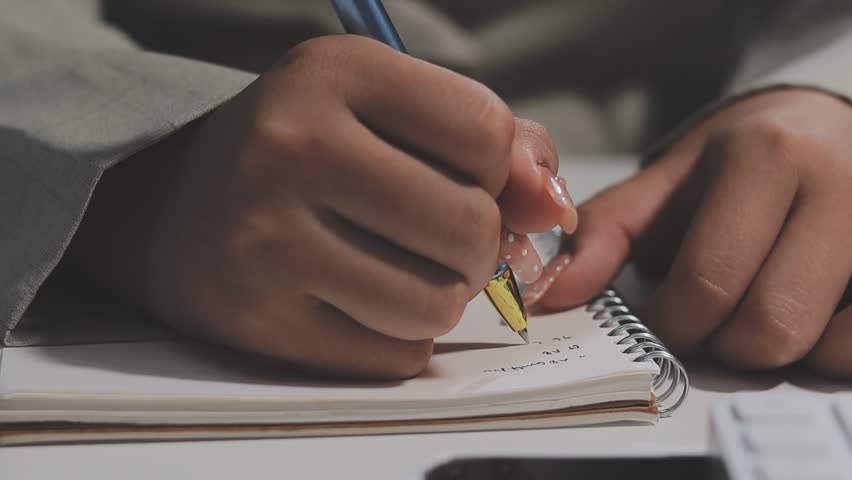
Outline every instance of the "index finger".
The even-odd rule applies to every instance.
[[[344,94],[348,104],[358,118],[379,135],[398,146],[452,171],[481,186],[495,198],[503,189],[508,174],[510,154],[515,128],[514,118],[509,108],[496,94],[480,83],[449,70],[398,52],[381,43],[361,37],[346,38],[354,46],[348,52],[354,56],[356,75],[346,81],[349,85]]]

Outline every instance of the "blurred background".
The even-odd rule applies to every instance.
[[[530,117],[549,128],[563,157],[613,154],[644,150],[703,105],[715,99],[738,82],[744,82],[816,46],[835,33],[837,20],[852,11],[852,3],[845,0],[704,0],[696,3],[673,0],[524,0],[385,0],[385,4],[411,54],[479,79],[504,97],[519,116]],[[329,2],[316,0],[150,0],[143,2],[105,0],[102,7],[106,19],[148,49],[196,58],[255,72],[263,71],[292,46],[311,37],[342,32]]]

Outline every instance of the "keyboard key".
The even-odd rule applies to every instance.
[[[760,480],[844,480],[846,474],[837,469],[837,465],[831,464],[808,463],[800,462],[795,463],[782,459],[776,458],[769,461],[764,461],[759,464],[757,468],[757,478]]]
[[[844,430],[848,440],[852,443],[852,396],[848,395],[844,395],[835,397],[833,404],[833,410],[836,416],[838,417],[843,430]]]
[[[852,392],[832,395],[790,392],[745,393],[728,399],[713,408],[711,452],[722,459],[729,480],[852,480]]]
[[[791,429],[783,426],[761,427],[753,427],[748,429],[743,433],[746,444],[756,453],[762,455],[779,455],[795,457],[818,457],[830,454],[831,446],[826,444],[818,429],[804,428]]]
[[[737,399],[734,404],[734,409],[739,419],[746,423],[785,423],[805,424],[813,422],[813,415],[808,405],[804,402],[776,397],[756,397],[745,397]]]

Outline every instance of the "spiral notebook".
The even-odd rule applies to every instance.
[[[219,349],[186,343],[175,339],[111,344],[5,348],[0,359],[0,445],[64,442],[248,438],[561,427],[613,422],[656,422],[658,418],[672,415],[685,400],[689,380],[681,364],[627,307],[615,291],[607,290],[583,307],[531,319],[529,346],[503,324],[482,295],[470,303],[457,329],[436,341],[435,354],[426,371],[414,379],[396,382],[344,382],[306,378],[258,369]]]

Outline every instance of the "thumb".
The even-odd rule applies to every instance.
[[[579,222],[576,232],[571,236],[564,238],[563,253],[555,257],[544,269],[540,278],[525,290],[525,301],[529,304],[537,303],[545,309],[558,309],[579,305],[591,298],[612,282],[629,258],[634,241],[640,238],[657,217],[675,187],[672,174],[666,170],[673,165],[668,162],[660,161],[629,178],[599,193],[581,205],[578,210]]]

